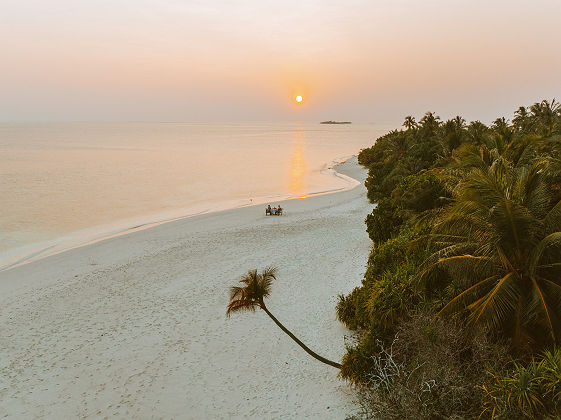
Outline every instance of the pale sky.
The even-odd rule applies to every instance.
[[[0,121],[313,121],[332,119],[399,125],[406,115],[420,116],[430,109],[445,119],[460,114],[469,120],[478,119],[488,122],[498,116],[510,116],[519,105],[529,105],[541,99],[561,98],[561,0],[376,0],[318,1],[214,0],[0,0]],[[292,98],[303,94],[304,102],[297,106]]]

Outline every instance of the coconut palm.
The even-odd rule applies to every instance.
[[[406,119],[402,125],[408,130],[410,130],[415,128],[419,125],[416,122],[414,117],[412,116],[408,116],[404,118]]]
[[[503,136],[497,135],[485,137],[485,142],[478,145],[471,143],[462,144],[453,151],[451,162],[447,169],[442,171],[444,176],[450,175],[450,169],[455,169],[460,168],[464,169],[477,167],[484,168],[489,168],[499,159],[505,159],[509,161],[510,165],[515,167],[526,166],[534,160],[539,155],[538,149],[543,142],[539,137],[532,135],[521,135],[509,143],[505,143]],[[458,175],[463,179],[465,171]],[[454,185],[458,184],[459,180],[455,180]]]
[[[276,267],[267,267],[259,273],[255,269],[250,271],[239,280],[244,286],[235,286],[231,287],[230,300],[226,314],[229,317],[233,312],[244,311],[254,311],[258,308],[264,310],[269,317],[288,335],[311,356],[322,362],[339,369],[342,368],[340,364],[329,360],[317,354],[307,347],[274,317],[265,305],[264,300],[270,294],[272,283],[276,278]]]
[[[421,127],[422,131],[423,137],[430,137],[435,135],[436,131],[440,125],[440,116],[435,116],[433,112],[427,112],[421,119],[419,123]]]
[[[458,116],[453,119],[447,121],[443,125],[443,130],[441,138],[439,139],[441,144],[441,153],[447,157],[451,155],[454,149],[458,147],[463,141],[463,137],[466,135],[465,131],[466,123],[464,119]]]
[[[474,121],[469,124],[467,131],[467,135],[470,143],[476,146],[480,146],[486,142],[486,136],[489,130],[489,129],[486,125],[479,121]]]
[[[393,136],[390,140],[387,145],[386,156],[387,159],[395,160],[399,159],[406,154],[410,146],[410,137],[402,133],[398,133],[397,135]]]
[[[542,134],[549,137],[552,133],[555,125],[556,120],[559,116],[561,111],[561,104],[554,99],[550,102],[544,100],[531,106],[530,109],[537,124],[542,127]]]
[[[437,249],[425,264],[422,276],[426,278],[444,271],[450,274],[449,291],[457,295],[441,309],[438,315],[442,316],[447,313],[465,311],[469,325],[482,324],[502,331],[513,337],[516,346],[549,336],[553,341],[560,341],[561,335],[561,201],[556,203],[551,199],[547,176],[548,162],[543,159],[528,166],[514,166],[500,156],[488,168],[484,165],[470,169],[467,175],[454,190],[454,202],[443,212],[431,236]]]
[[[491,126],[494,130],[499,131],[509,128],[508,121],[505,117],[498,117],[500,118],[495,119],[492,124]]]
[[[532,122],[531,116],[526,107],[520,106],[515,112],[515,116],[512,121],[514,127],[518,130],[524,132],[528,132]]]

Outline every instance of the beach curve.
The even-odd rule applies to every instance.
[[[70,232],[60,237],[44,242],[28,244],[20,248],[10,250],[0,253],[0,272],[31,262],[108,239],[150,228],[163,224],[211,213],[215,213],[238,208],[259,205],[273,201],[284,202],[288,200],[305,198],[345,191],[353,188],[361,182],[336,171],[337,166],[357,156],[353,155],[334,159],[330,162],[323,165],[319,172],[323,175],[329,175],[344,182],[343,186],[328,189],[309,192],[303,196],[283,195],[266,196],[240,200],[230,200],[213,204],[212,207],[196,205],[155,214],[125,219],[109,224],[88,227],[74,232]]]
[[[343,192],[318,196],[310,199],[281,202],[287,213],[282,217],[266,217],[259,205],[184,219],[61,253],[0,273],[2,337],[0,379],[1,416],[80,417],[238,418],[245,417],[263,418],[304,417],[343,418],[354,409],[347,385],[339,380],[332,368],[313,360],[273,325],[264,313],[239,314],[226,321],[227,290],[246,270],[271,264],[279,267],[279,275],[268,304],[271,311],[308,346],[332,360],[340,360],[344,352],[345,328],[336,321],[334,309],[339,293],[347,293],[360,282],[370,245],[362,220],[370,208],[363,185]],[[353,159],[340,166],[338,171],[362,182],[366,173]]]

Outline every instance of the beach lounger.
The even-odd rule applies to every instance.
[[[283,209],[281,208],[277,209],[273,209],[269,210],[267,207],[265,211],[266,216],[281,216],[283,213]]]

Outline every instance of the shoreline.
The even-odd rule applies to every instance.
[[[354,411],[353,394],[334,369],[311,358],[261,312],[225,316],[228,290],[247,270],[275,264],[280,270],[267,305],[273,314],[306,345],[331,360],[340,360],[345,351],[344,338],[348,332],[335,318],[336,297],[360,284],[371,243],[364,228],[364,216],[371,207],[362,184],[345,192],[321,195],[305,200],[289,200],[283,206],[287,213],[281,217],[266,217],[261,208],[251,206],[188,218],[110,239],[31,262],[0,273],[0,383],[1,417],[97,417],[230,418],[235,417],[268,418],[288,417],[343,418]],[[352,159],[337,168],[343,175],[362,180],[367,172]]]
[[[152,228],[160,225],[203,215],[265,204],[271,202],[284,202],[298,199],[307,198],[346,191],[355,187],[360,182],[333,169],[358,155],[352,155],[334,159],[324,165],[320,172],[333,176],[344,181],[348,184],[339,188],[311,192],[299,197],[291,195],[267,196],[250,199],[249,203],[244,199],[231,200],[217,203],[215,208],[203,208],[199,205],[149,215],[133,217],[106,224],[88,227],[77,231],[73,231],[47,241],[27,244],[17,248],[8,250],[0,253],[0,273],[34,261],[38,260],[113,238]]]

